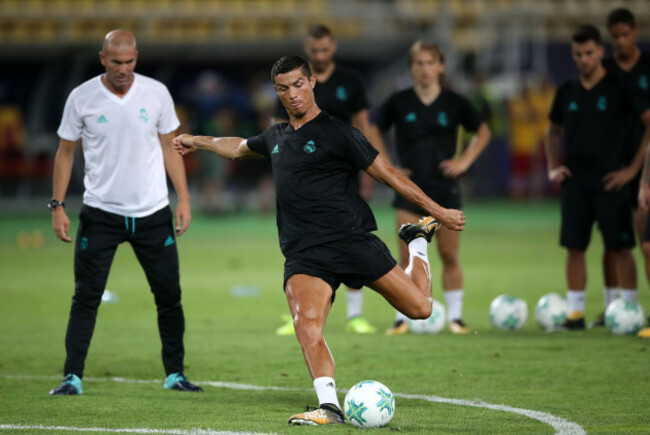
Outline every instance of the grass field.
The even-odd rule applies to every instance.
[[[162,389],[163,372],[152,297],[130,247],[121,246],[106,287],[118,295],[118,303],[102,304],[87,363],[82,397],[50,397],[46,393],[61,381],[64,356],[64,337],[73,285],[73,247],[56,241],[50,229],[49,215],[33,217],[0,217],[0,426],[5,432],[64,433],[74,428],[145,429],[182,433],[213,431],[295,433],[354,433],[354,427],[296,428],[287,426],[287,418],[307,405],[318,405],[296,338],[275,336],[274,332],[287,308],[281,288],[283,260],[279,251],[274,219],[245,215],[211,218],[195,216],[189,232],[178,240],[186,324],[186,375],[206,388],[205,394],[185,394]],[[468,224],[462,238],[461,253],[466,289],[464,318],[475,333],[468,336],[453,336],[446,330],[435,336],[356,336],[345,333],[345,299],[341,291],[326,326],[326,338],[337,362],[337,386],[343,390],[366,378],[384,382],[397,395],[395,419],[381,432],[426,433],[578,433],[581,426],[588,433],[649,433],[650,342],[627,336],[614,336],[602,329],[581,332],[546,334],[534,323],[533,306],[545,292],[564,292],[564,253],[558,245],[559,206],[553,202],[534,205],[501,203],[471,204],[466,210]],[[488,322],[489,301],[503,293],[511,293],[527,300],[530,314],[525,329],[512,333],[496,331]],[[601,241],[595,233],[588,257],[589,272],[587,314],[589,321],[602,309]],[[382,330],[391,324],[395,311],[374,293],[366,290],[364,307],[367,318]],[[376,209],[380,235],[396,253],[392,211],[386,208]],[[19,248],[16,240],[20,232],[45,234],[45,246]],[[488,403],[544,413],[547,423],[520,413],[483,407]],[[650,295],[643,271],[639,268],[640,302],[650,310]],[[438,262],[433,259],[434,297],[442,301]],[[257,295],[236,296],[241,285],[260,289]],[[558,423],[555,430],[547,421],[554,416],[580,426]],[[61,427],[57,430],[18,429],[39,425]]]

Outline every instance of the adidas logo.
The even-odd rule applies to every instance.
[[[175,243],[173,238],[170,234],[164,243],[165,248],[166,247],[174,244]]]
[[[278,144],[276,144],[271,153],[271,154],[275,154],[279,153],[279,148]]]
[[[108,121],[104,115],[100,115],[100,117],[98,118],[96,122],[99,123],[107,123]]]

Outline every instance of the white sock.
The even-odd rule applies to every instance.
[[[347,305],[347,318],[349,319],[360,316],[362,315],[363,295],[361,289],[354,289],[348,288],[346,293]]]
[[[567,295],[568,309],[569,313],[576,311],[584,312],[585,308],[586,292],[584,291],[572,290],[568,290]]]
[[[621,298],[625,301],[634,302],[638,302],[638,291],[635,289],[625,289],[621,288],[620,290],[620,294]]]
[[[395,322],[396,323],[401,321],[405,321],[407,320],[407,316],[402,313],[398,311],[396,311]]]
[[[409,263],[412,263],[413,257],[417,257],[424,261],[428,266],[429,262],[427,253],[428,243],[424,237],[417,237],[409,243],[408,247],[409,251]]]
[[[335,380],[330,377],[319,377],[314,379],[313,383],[319,402],[319,406],[323,404],[332,404],[336,405],[339,409],[341,408],[336,394]]]
[[[461,288],[457,290],[445,290],[444,293],[447,309],[447,321],[450,322],[454,320],[458,320],[462,318],[462,309],[464,292]]]
[[[619,288],[617,287],[604,287],[603,291],[604,299],[604,308],[606,309],[612,301],[616,299],[618,296]]]

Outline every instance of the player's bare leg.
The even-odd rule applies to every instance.
[[[604,276],[603,299],[603,311],[599,313],[594,322],[590,323],[590,328],[597,327],[605,327],[605,319],[604,312],[609,304],[619,296],[619,286],[617,268],[618,270],[618,261],[615,251],[605,250],[602,258]]]
[[[386,335],[399,335],[408,333],[409,329],[408,323],[406,322],[407,316],[400,311],[396,311],[395,320],[393,326],[385,331]],[[403,209],[396,209],[396,224],[398,232],[402,226],[413,222],[417,222],[421,217],[420,215]],[[399,259],[398,264],[402,270],[406,270],[409,265],[409,249],[406,243],[398,235]]]
[[[333,357],[323,337],[323,331],[327,317],[331,308],[332,288],[323,279],[301,274],[297,274],[290,277],[286,285],[285,291],[294,325],[295,333],[300,345],[319,400],[319,408],[294,415],[289,420],[289,424],[304,425],[343,424],[344,420],[337,397],[334,378],[335,368]]]
[[[577,249],[567,249],[566,268],[566,276],[568,288],[567,296],[569,312],[567,319],[564,325],[565,329],[584,329],[585,288],[586,286],[586,272],[585,251]]]
[[[400,237],[409,245],[409,264],[404,271],[399,266],[395,266],[390,272],[378,280],[368,286],[377,291],[394,307],[400,312],[413,319],[420,319],[430,317],[432,308],[431,287],[431,276],[427,253],[427,245],[430,241],[434,233],[440,226],[439,222],[429,217],[421,219],[417,224],[407,224],[399,230]]]
[[[463,298],[464,294],[462,269],[458,260],[458,255],[460,240],[460,233],[443,227],[436,233],[436,237],[438,252],[442,262],[442,282],[447,310],[448,317],[447,319],[450,332],[457,334],[468,334],[470,331],[464,323],[462,319],[462,314]]]

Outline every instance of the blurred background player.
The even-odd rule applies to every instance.
[[[635,18],[631,11],[625,8],[617,8],[610,12],[607,18],[607,27],[613,50],[613,56],[604,60],[603,65],[609,74],[617,76],[628,88],[630,92],[650,102],[650,55],[639,48],[636,41],[638,31]],[[605,251],[604,262],[605,283],[604,292],[604,309],[617,297],[620,291],[627,291],[620,288],[619,280],[616,271],[616,257],[609,251]],[[634,225],[639,239],[643,239],[643,232],[648,212],[637,206],[639,189],[640,173],[636,173],[630,184],[630,200],[634,211]],[[628,132],[630,136],[625,153],[625,164],[631,164],[638,150],[644,131],[644,125],[639,122],[631,124]],[[605,326],[604,311],[591,326]],[[646,275],[650,273],[650,256],[644,251]],[[628,298],[633,298],[637,292],[633,293]]]
[[[56,237],[65,242],[73,242],[69,235],[70,221],[64,210],[64,201],[71,175],[75,148],[82,141],[85,165],[84,195],[75,247],[74,273],[75,289],[65,341],[67,355],[64,368],[64,381],[50,395],[82,395],[82,381],[87,353],[94,330],[97,312],[115,253],[119,244],[128,240],[144,270],[156,302],[164,368],[167,376],[163,388],[196,392],[203,390],[189,382],[183,374],[185,321],[182,307],[178,257],[174,236],[183,235],[191,220],[189,197],[183,161],[174,150],[172,140],[179,125],[171,95],[163,84],[148,77],[134,73],[138,55],[135,38],[126,30],[114,30],[107,34],[99,54],[106,73],[89,80],[73,90],[67,100],[59,130],[60,143],[54,164],[53,183],[53,199],[47,204],[52,212],[52,224]],[[179,198],[173,228],[165,171],[171,180]]]
[[[313,73],[316,78],[316,84],[314,90],[316,102],[322,110],[359,129],[380,152],[384,158],[388,158],[380,141],[374,136],[370,127],[368,104],[365,87],[363,81],[357,72],[336,64],[334,58],[337,48],[337,43],[331,31],[327,26],[319,24],[311,27],[308,31],[303,47]],[[376,328],[370,324],[363,316],[363,294],[360,289],[354,289],[348,288],[346,293],[347,307],[347,318],[346,331],[363,334],[376,332]],[[374,181],[363,172],[360,176],[361,194],[368,201],[372,195]],[[274,122],[279,123],[288,121],[287,112],[279,101],[274,116]],[[277,335],[293,335],[293,320],[287,317],[285,324],[276,330]]]
[[[641,119],[645,125],[650,125],[650,110],[646,110],[647,103],[631,94],[618,78],[606,71],[601,62],[604,52],[599,31],[594,25],[586,24],[578,27],[572,37],[572,55],[579,72],[579,79],[567,81],[558,88],[549,117],[550,122],[546,143],[549,180],[562,186],[562,222],[560,244],[567,249],[566,271],[569,312],[565,325],[566,329],[585,329],[584,316],[586,276],[585,250],[589,244],[594,219],[598,224],[607,253],[615,259],[622,298],[628,300],[637,300],[637,278],[632,249],[635,243],[629,197],[630,181],[638,171],[643,161],[644,147],[639,147],[632,163],[627,167],[625,155],[627,132],[632,120]],[[563,137],[566,145],[566,164],[559,163],[559,150]]]
[[[467,170],[486,147],[490,139],[490,129],[467,99],[441,85],[440,81],[444,68],[444,56],[438,45],[417,40],[409,49],[408,60],[413,87],[395,93],[380,107],[376,122],[379,129],[385,131],[395,124],[396,148],[402,169],[427,195],[446,208],[461,209],[461,200],[457,178]],[[442,261],[442,282],[447,308],[449,328],[452,333],[467,334],[469,330],[462,319],[462,308],[464,292],[462,271],[458,258],[460,236],[458,232],[442,229],[436,235],[438,253]],[[396,210],[398,228],[425,215],[425,211],[396,194],[393,205]],[[476,135],[460,156],[455,157],[460,125]],[[397,311],[395,325],[385,332],[389,335],[408,333],[408,326],[405,315]],[[407,245],[398,241],[400,249],[400,266],[405,268],[409,260]]]

